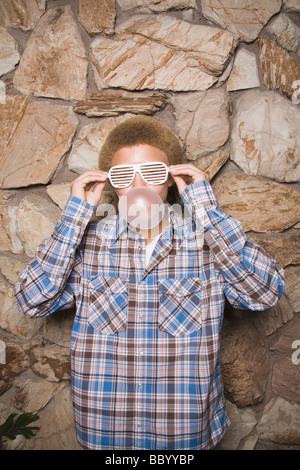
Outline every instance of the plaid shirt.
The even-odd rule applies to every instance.
[[[269,308],[277,302],[283,291],[284,281],[282,268],[263,249],[246,239],[239,222],[221,212],[210,184],[203,180],[187,187],[181,197],[191,216],[184,219],[169,206],[169,225],[159,238],[148,266],[145,265],[145,241],[138,233],[129,231],[125,221],[117,216],[108,217],[99,224],[90,220],[96,208],[75,197],[70,197],[52,236],[40,246],[35,257],[25,269],[15,287],[15,295],[20,308],[27,317],[45,316],[76,301],[76,315],[72,332],[71,347],[72,389],[77,438],[83,449],[211,449],[217,444],[230,424],[225,408],[220,366],[220,332],[223,316],[225,296],[235,307],[262,310]]]

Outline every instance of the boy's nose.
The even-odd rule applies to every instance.
[[[132,187],[147,186],[147,185],[144,181],[139,172],[136,172],[132,185]]]

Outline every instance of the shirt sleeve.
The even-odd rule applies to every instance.
[[[70,196],[58,222],[55,226],[53,234],[38,247],[36,255],[26,267],[22,273],[14,287],[14,294],[19,308],[26,317],[39,317],[48,315],[61,308],[66,308],[72,305],[74,301],[74,293],[80,282],[81,274],[81,259],[77,249],[80,243],[86,227],[96,208],[76,197]]]
[[[184,191],[181,196],[184,203],[191,206],[192,211],[196,217],[197,229],[204,230],[204,238],[214,255],[216,267],[220,274],[225,294],[231,304],[237,308],[245,308],[253,310],[265,310],[275,305],[282,295],[284,288],[284,273],[282,268],[263,248],[247,239],[240,222],[230,216],[223,213],[220,208],[211,186],[207,181],[201,181],[188,186]]]

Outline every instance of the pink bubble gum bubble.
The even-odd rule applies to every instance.
[[[119,209],[119,213],[132,227],[140,229],[151,229],[157,226],[163,218],[165,211],[165,206],[159,194],[147,187],[141,186],[143,187],[136,187],[128,191],[122,196],[119,199],[118,207]]]

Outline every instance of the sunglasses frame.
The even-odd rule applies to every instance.
[[[149,162],[137,164],[130,164],[118,165],[111,167],[108,173],[108,177],[111,184],[114,188],[118,189],[122,189],[127,187],[131,185],[134,180],[136,173],[139,173],[146,184],[153,185],[157,185],[164,184],[167,180],[169,172],[169,169],[165,163],[156,161],[154,162]],[[164,167],[166,171],[166,175],[163,181],[158,183],[148,183],[145,179],[142,173],[141,168],[142,167],[147,167],[151,166],[159,164],[163,166],[161,167]],[[112,175],[111,177],[112,170],[119,168],[125,168],[128,167],[133,168],[133,174],[132,179],[130,183],[125,185],[115,185],[112,181]]]

